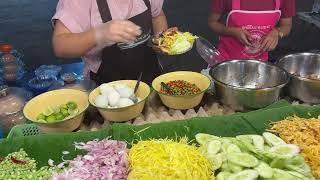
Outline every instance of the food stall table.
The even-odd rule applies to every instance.
[[[79,153],[84,153],[75,150],[73,146],[75,142],[83,142],[95,139],[100,139],[110,137],[116,140],[124,140],[128,142],[132,142],[137,139],[162,138],[174,138],[186,136],[190,139],[194,139],[194,135],[198,133],[204,133],[213,134],[219,136],[225,136],[229,137],[244,134],[260,134],[270,127],[270,123],[284,119],[286,117],[296,115],[309,118],[312,117],[318,117],[320,114],[320,107],[318,106],[308,107],[299,105],[295,106],[291,105],[281,105],[283,106],[270,107],[266,109],[245,113],[239,113],[231,115],[206,117],[203,118],[199,117],[193,118],[189,120],[170,122],[166,122],[157,124],[148,124],[140,126],[136,126],[120,123],[115,123],[109,128],[93,132],[82,132],[72,133],[52,134],[4,139],[0,141],[0,156],[5,156],[10,153],[17,151],[22,148],[39,163],[38,167],[47,165],[49,158],[57,162],[61,161],[61,152],[66,151],[70,152],[68,159]]]

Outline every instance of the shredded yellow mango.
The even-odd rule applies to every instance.
[[[149,180],[153,179],[166,180],[205,180],[214,179],[211,166],[209,161],[201,154],[195,145],[189,145],[187,139],[183,138],[178,142],[173,140],[165,139],[153,140],[145,141],[141,141],[136,144],[130,149],[129,154],[130,171],[128,176],[128,180]]]
[[[301,149],[302,154],[307,162],[310,166],[315,177],[320,178],[320,119],[313,118],[309,119],[302,118],[295,116],[289,117],[282,121],[274,123],[271,131],[278,133],[280,137],[288,143],[293,144],[298,144]]]

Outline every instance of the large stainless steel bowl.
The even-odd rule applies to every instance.
[[[284,57],[279,60],[278,65],[287,71],[291,76],[291,80],[286,89],[290,96],[298,99],[304,102],[314,104],[320,104],[320,54],[308,53],[301,53],[289,55]],[[309,76],[317,76],[319,77],[312,78]]]
[[[210,72],[214,82],[217,97],[219,98],[222,103],[230,107],[235,110],[240,111],[263,108],[279,100],[281,89],[288,83],[289,79],[288,73],[284,70],[276,66],[258,61],[254,60],[233,60],[218,64],[213,67]]]

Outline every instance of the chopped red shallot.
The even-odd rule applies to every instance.
[[[54,180],[118,180],[124,180],[127,178],[128,170],[128,162],[127,158],[128,154],[127,146],[125,142],[118,141],[106,139],[100,141],[96,140],[90,141],[86,143],[75,143],[75,147],[78,149],[83,149],[89,152],[84,156],[78,155],[75,159],[68,161],[69,165],[66,169],[59,173],[54,174],[51,179]]]

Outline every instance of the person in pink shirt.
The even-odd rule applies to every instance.
[[[212,30],[220,35],[220,40],[218,48],[221,54],[218,61],[223,61],[235,59],[255,59],[263,61],[268,61],[268,51],[271,51],[277,47],[279,39],[280,39],[286,36],[290,33],[292,25],[292,18],[295,14],[295,0],[212,0],[211,13],[208,22]],[[220,23],[221,16],[226,13],[228,14],[226,24]]]
[[[154,77],[158,75],[160,71],[158,65],[157,57],[152,48],[147,46],[147,41],[152,34],[157,34],[167,29],[167,22],[166,17],[162,9],[163,0],[59,0],[55,14],[52,19],[54,27],[53,40],[53,46],[56,56],[66,58],[71,58],[82,57],[85,63],[84,76],[94,80],[99,84],[116,80],[125,79],[136,79],[141,72],[143,72],[143,81],[150,83]]]

